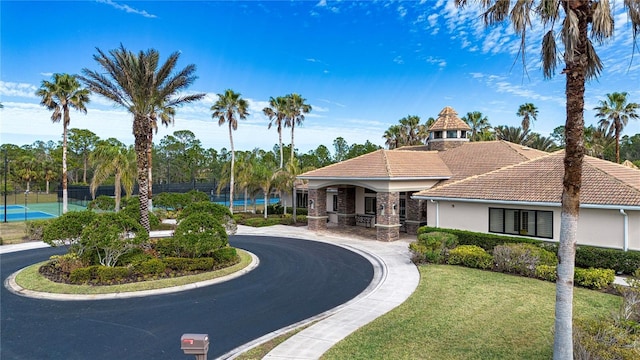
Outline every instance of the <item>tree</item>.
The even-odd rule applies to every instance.
[[[477,110],[473,112],[468,112],[462,119],[471,129],[471,141],[480,141],[482,133],[490,129],[490,125],[487,117]]]
[[[285,126],[291,127],[291,151],[290,162],[292,166],[295,158],[294,131],[296,125],[302,125],[305,119],[305,114],[309,113],[312,109],[311,105],[305,103],[306,99],[302,98],[299,94],[294,93],[286,96],[287,101],[286,114],[286,121]],[[292,200],[293,218],[295,223],[297,212],[296,210],[297,206],[297,199],[296,201],[297,194],[294,181],[292,185],[293,187]]]
[[[62,168],[62,180],[63,214],[68,211],[67,174],[67,130],[70,123],[70,107],[87,114],[86,104],[89,102],[89,90],[82,88],[76,77],[72,75],[55,73],[52,78],[52,82],[43,80],[40,88],[36,92],[36,96],[41,97],[41,105],[54,112],[51,117],[52,122],[56,123],[62,120],[63,126]]]
[[[89,160],[95,171],[90,186],[91,195],[94,200],[97,188],[109,178],[114,175],[115,212],[120,211],[121,193],[121,189],[124,185],[125,192],[129,197],[133,192],[137,168],[135,150],[122,144],[114,145],[103,141],[91,154]]]
[[[76,153],[81,155],[82,159],[83,169],[83,183],[87,184],[87,176],[88,158],[90,153],[94,148],[95,144],[98,142],[99,138],[96,134],[86,129],[81,129],[73,128],[69,130],[69,146],[72,152]]]
[[[565,137],[565,127],[561,125],[562,126],[557,126],[550,135],[553,140],[557,143],[559,147],[564,148],[566,142]]]
[[[220,126],[227,122],[229,129],[229,135],[231,151],[230,184],[230,210],[233,215],[233,213],[234,178],[234,173],[235,153],[232,132],[237,129],[239,119],[245,119],[248,115],[248,102],[244,99],[242,99],[240,93],[235,93],[232,89],[227,89],[224,94],[217,94],[218,99],[211,109],[213,111],[212,118],[217,119]]]
[[[537,120],[538,110],[536,106],[532,103],[525,103],[520,106],[517,112],[517,116],[522,117],[522,126],[523,132],[528,132],[533,119],[533,121]]]
[[[511,142],[516,144],[527,145],[529,142],[529,131],[523,131],[523,129],[519,127],[513,127],[509,126],[499,125],[494,128],[496,138],[502,140]]]
[[[174,122],[175,112],[175,108],[170,106],[164,106],[161,104],[156,111],[152,112],[149,118],[150,122],[149,137],[148,141],[149,145],[147,149],[148,173],[148,209],[153,209],[152,201],[153,193],[152,189],[153,187],[153,155],[152,157],[153,149],[153,137],[154,133],[157,133],[158,125],[158,117],[160,120],[162,125],[168,126]]]
[[[344,160],[348,157],[347,156],[349,150],[349,146],[347,142],[344,138],[340,137],[337,137],[333,142],[335,152],[334,156],[334,160],[335,162],[339,162]]]
[[[415,115],[409,115],[399,120],[399,121],[405,142],[404,145],[419,145],[423,144],[426,140],[426,131],[423,125],[420,124],[420,117]]]
[[[584,128],[584,100],[586,80],[597,77],[603,66],[591,40],[601,43],[614,33],[614,21],[608,0],[557,0],[519,1],[513,2],[501,0],[476,0],[485,11],[483,16],[485,25],[492,25],[510,19],[515,32],[521,39],[520,53],[525,64],[526,34],[532,27],[532,17],[541,21],[543,26],[549,28],[542,40],[542,66],[545,79],[552,77],[559,62],[556,38],[561,38],[564,46],[564,64],[562,73],[566,75],[566,145],[564,161],[565,170],[563,184],[559,254],[559,263],[557,268],[555,326],[554,339],[554,359],[573,359],[572,320],[573,283],[580,200],[580,190],[582,183],[582,167],[584,156],[583,134]],[[628,12],[634,39],[640,34],[640,2],[633,0],[625,0],[624,5]],[[464,0],[455,0],[456,6],[464,6],[470,1]],[[561,26],[559,37],[556,33],[555,25]]]
[[[638,119],[639,117],[638,113],[636,112],[640,106],[636,103],[631,102],[627,104],[627,98],[628,94],[625,92],[620,93],[616,92],[610,94],[606,94],[607,99],[599,102],[600,105],[593,109],[597,111],[596,117],[599,118],[599,125],[615,135],[615,159],[616,163],[620,163],[620,138],[622,130],[627,124],[629,119]]]
[[[269,130],[275,124],[278,134],[279,141],[278,143],[280,155],[280,168],[284,167],[283,166],[283,154],[282,133],[282,129],[285,124],[287,113],[287,97],[275,97],[277,98],[270,97],[269,106],[263,109],[263,113],[268,117],[270,121],[268,127]]]
[[[140,205],[140,223],[148,232],[150,228],[148,210],[149,202],[149,181],[148,177],[149,165],[147,152],[151,144],[149,136],[152,130],[152,119],[153,115],[181,105],[199,100],[206,95],[201,93],[191,94],[179,94],[186,89],[197,79],[194,74],[196,67],[192,64],[174,73],[180,52],[173,52],[161,66],[159,51],[151,48],[145,52],[141,51],[137,54],[127,50],[122,45],[117,49],[111,50],[107,55],[98,48],[94,59],[103,69],[99,71],[93,71],[86,68],[82,70],[84,76],[80,78],[89,88],[93,92],[97,93],[125,108],[133,115],[133,132],[135,139],[135,148],[137,163],[137,179],[139,187]]]
[[[395,149],[401,147],[405,142],[401,125],[396,124],[390,126],[383,135],[383,137],[385,140],[385,144],[389,150]]]

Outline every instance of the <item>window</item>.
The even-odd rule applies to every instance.
[[[374,197],[365,197],[365,214],[370,214],[375,215],[376,213],[376,198]]]
[[[457,130],[447,130],[447,138],[457,138]]]
[[[297,204],[297,208],[307,208],[308,200],[308,193],[305,192],[305,193],[298,192],[297,195],[296,200]]]
[[[489,208],[489,232],[519,235],[524,235],[534,237],[553,238],[553,211],[547,211],[526,210],[518,209]]]
[[[435,131],[433,134],[434,139],[441,139],[443,136],[443,132],[441,131]]]
[[[399,215],[400,219],[405,219],[406,217],[406,199],[404,198],[400,198],[399,201]]]
[[[334,212],[337,212],[338,210],[338,195],[334,194],[333,197],[333,203],[332,208]]]
[[[467,132],[463,130],[461,132],[461,138],[467,138],[468,136]]]

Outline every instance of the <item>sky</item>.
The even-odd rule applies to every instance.
[[[343,137],[349,144],[369,142],[384,146],[383,132],[407,115],[417,115],[424,121],[435,116],[446,106],[452,106],[462,118],[468,112],[481,111],[493,125],[520,126],[521,118],[515,115],[520,105],[531,102],[540,110],[531,130],[546,136],[565,122],[565,76],[559,73],[549,80],[544,79],[540,64],[540,40],[546,30],[536,20],[527,37],[525,57],[519,56],[520,40],[508,23],[486,29],[475,5],[458,10],[451,0],[393,1],[144,1],[118,0],[72,1],[0,1],[0,103],[0,142],[23,146],[38,141],[62,141],[62,123],[51,123],[51,112],[39,104],[35,91],[55,73],[81,74],[82,69],[101,70],[93,57],[99,49],[106,52],[121,46],[135,52],[157,49],[163,62],[172,52],[180,52],[177,69],[194,63],[198,79],[186,91],[207,94],[203,100],[177,108],[174,125],[160,128],[153,142],[178,130],[191,130],[206,148],[229,148],[228,127],[211,118],[211,105],[228,88],[240,93],[250,103],[250,116],[240,122],[233,136],[236,150],[271,149],[279,142],[277,132],[262,112],[270,97],[300,93],[312,107],[302,126],[295,128],[295,146],[302,154],[325,144],[332,152],[334,138]],[[610,0],[615,13],[615,36],[595,47],[605,66],[599,78],[586,84],[585,124],[598,124],[593,108],[611,92],[629,92],[629,101],[640,103],[640,51],[636,48],[634,56],[631,28],[621,0]],[[103,139],[113,137],[133,145],[132,116],[125,110],[94,93],[85,113],[73,111],[70,128],[89,129]],[[640,121],[630,121],[623,134],[640,134]],[[290,130],[283,130],[283,141],[290,144]]]

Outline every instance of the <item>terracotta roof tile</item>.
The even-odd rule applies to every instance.
[[[312,178],[343,178],[347,179],[352,178],[390,179],[399,178],[446,178],[451,176],[451,172],[439,157],[437,152],[429,151],[378,150],[377,151],[325,167],[307,172],[298,176],[301,178],[307,179]]]
[[[564,152],[560,151],[551,154],[484,174],[471,177],[417,193],[418,196],[506,201],[560,203],[563,188],[562,183],[564,171]],[[591,157],[585,156],[581,194],[581,204],[606,205],[640,206],[640,171]]]
[[[431,132],[435,131],[458,130],[472,130],[469,126],[457,116],[457,112],[451,107],[447,106],[439,113],[438,117],[434,123],[427,129]]]

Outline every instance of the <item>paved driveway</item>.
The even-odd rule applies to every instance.
[[[174,359],[187,358],[179,348],[181,333],[207,333],[211,336],[210,358],[216,357],[256,338],[323,312],[344,303],[357,295],[367,287],[373,276],[373,267],[364,257],[343,248],[324,243],[297,240],[281,237],[266,237],[238,235],[230,238],[231,245],[251,251],[261,259],[259,267],[246,275],[222,284],[175,294],[116,300],[80,301],[54,301],[25,298],[10,293],[3,287],[0,294],[0,359]],[[47,248],[0,255],[2,280],[21,267],[40,261],[62,250]]]

